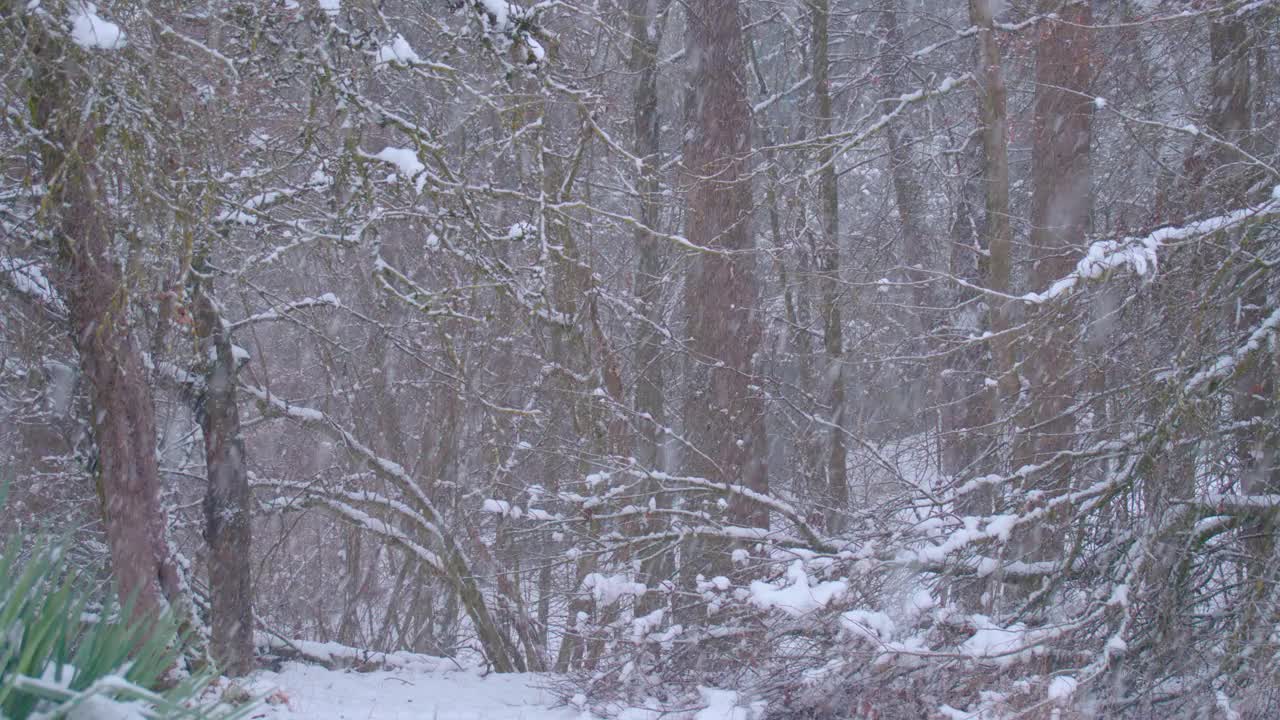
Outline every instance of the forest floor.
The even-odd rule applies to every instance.
[[[474,670],[428,670],[409,668],[363,672],[348,670],[332,670],[316,665],[290,662],[283,665],[279,672],[261,671],[253,676],[248,685],[251,692],[269,699],[249,714],[249,718],[275,720],[581,720],[583,713],[560,703],[550,691],[542,687],[549,679],[544,675],[482,674]]]

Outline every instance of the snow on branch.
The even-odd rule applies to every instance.
[[[118,50],[125,47],[127,43],[126,35],[119,25],[98,15],[96,4],[86,1],[75,5],[70,17],[71,32],[70,37],[75,44],[86,49]]]
[[[1280,308],[1277,308],[1258,325],[1242,345],[1230,354],[1224,354],[1190,378],[1185,387],[1187,393],[1193,393],[1203,387],[1208,387],[1212,382],[1231,377],[1249,355],[1264,347],[1265,342],[1280,331]]]
[[[427,168],[419,159],[416,151],[410,148],[388,146],[374,154],[359,152],[360,156],[369,159],[382,161],[395,167],[398,174],[413,182],[416,193],[422,193],[428,178]]]
[[[1117,269],[1131,268],[1139,277],[1154,274],[1158,266],[1158,252],[1162,246],[1219,232],[1252,222],[1280,215],[1280,185],[1273,190],[1272,199],[1257,207],[1243,208],[1221,215],[1204,219],[1181,226],[1165,227],[1143,236],[1101,241],[1091,244],[1072,272],[1054,282],[1050,287],[1041,292],[1031,292],[1016,298],[1031,304],[1043,304],[1067,295],[1083,282],[1100,278]]]
[[[691,476],[677,476],[662,472],[633,469],[627,472],[634,477],[662,482],[675,482],[690,486],[721,491],[749,501],[778,514],[791,521],[814,548],[819,551],[832,552],[836,551],[838,545],[832,540],[825,537],[806,521],[801,512],[791,504],[767,494],[761,493],[743,485],[717,482],[706,478]]]
[[[639,597],[649,590],[644,584],[632,581],[624,574],[609,575],[601,573],[590,573],[584,577],[581,585],[584,590],[590,591],[595,601],[602,607],[614,605],[621,599],[628,596]]]
[[[290,315],[299,310],[318,307],[341,307],[341,303],[337,296],[332,293],[325,293],[317,297],[309,297],[241,319],[229,324],[230,330],[235,330],[248,325],[257,323],[284,320]]]
[[[379,286],[385,291],[407,305],[414,308],[430,317],[441,317],[480,322],[480,318],[459,313],[452,309],[453,304],[447,292],[434,292],[422,287],[408,276],[385,261],[380,253],[375,255],[373,275]]]
[[[66,307],[41,266],[33,262],[4,256],[0,256],[0,277],[18,292],[55,311],[60,314],[66,314]]]
[[[811,178],[816,176],[839,158],[885,128],[909,107],[924,100],[949,94],[958,88],[972,82],[974,76],[970,73],[964,73],[957,77],[947,75],[937,86],[930,88],[921,88],[894,98],[888,98],[884,102],[895,103],[891,110],[882,114],[868,126],[860,131],[844,131],[793,143],[783,144],[768,149],[789,150],[838,143],[830,159],[806,171],[806,177]]]
[[[228,202],[229,208],[218,213],[214,219],[214,223],[248,226],[256,225],[261,214],[265,211],[284,203],[300,194],[301,190],[297,189],[286,189],[261,192],[241,202],[236,203]]]
[[[524,65],[531,69],[537,69],[545,65],[546,51],[535,36],[541,34],[535,23],[538,13],[554,4],[550,2],[540,3],[528,8],[503,0],[464,0],[465,5],[471,12],[487,41],[501,54],[519,46],[525,50]]]
[[[1211,493],[1206,496],[1204,501],[1206,505],[1220,511],[1232,509],[1237,510],[1262,510],[1273,511],[1280,510],[1280,494],[1250,495]]]
[[[436,536],[440,535],[440,529],[425,517],[405,503],[372,491],[364,490],[349,490],[338,488],[319,488],[313,483],[301,483],[259,478],[251,473],[253,486],[295,492],[308,499],[322,496],[348,503],[355,503],[392,513],[402,519],[408,520],[431,535]]]
[[[630,215],[610,211],[581,200],[546,204],[547,209],[558,212],[562,214],[566,211],[576,209],[586,210],[595,215],[617,221],[634,229],[638,229],[656,239],[670,242],[683,249],[703,254],[727,256],[733,253],[718,248],[702,246],[692,242],[685,236],[661,232],[644,224]]]
[[[1182,502],[1193,512],[1200,516],[1226,520],[1231,516],[1241,516],[1264,517],[1280,513],[1280,494],[1261,494],[1257,495],[1216,493],[1208,493],[1202,498]],[[1198,526],[1199,530],[1208,532],[1217,529],[1210,525]]]
[[[401,650],[387,653],[352,647],[332,641],[324,642],[282,638],[258,631],[255,635],[255,644],[269,654],[286,659],[296,658],[329,668],[357,668],[364,670],[375,668],[386,669],[405,669],[420,672],[445,672],[460,668],[456,660],[447,658]]]
[[[823,608],[842,597],[848,590],[849,586],[845,580],[822,581],[811,585],[802,560],[795,560],[788,566],[785,579],[779,582],[772,583],[761,580],[752,581],[749,587],[751,603],[763,609],[777,609],[793,617],[798,617]]]
[[[354,457],[364,461],[375,474],[394,485],[412,497],[424,512],[438,532],[443,517],[417,483],[400,464],[382,457],[361,442],[351,433],[326,414],[316,409],[290,403],[262,388],[242,383],[241,390],[254,397],[263,405],[266,412],[273,413],[292,419],[310,428],[320,430],[345,446]]]
[[[313,495],[315,502],[341,518],[345,519],[364,530],[372,533],[391,543],[408,551],[439,575],[447,577],[446,565],[440,556],[419,544],[401,530],[348,504],[322,494]]]

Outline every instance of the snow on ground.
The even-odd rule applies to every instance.
[[[386,670],[367,672],[333,669],[300,662],[286,662],[279,672],[260,670],[241,686],[255,697],[264,699],[246,716],[253,720],[601,720],[584,708],[565,706],[546,686],[555,676],[532,674],[481,674],[478,670],[426,665],[416,662]],[[617,720],[668,718],[672,720],[757,720],[763,716],[764,704],[757,702],[741,706],[736,692],[702,687],[702,707],[672,714],[638,708],[623,709]]]
[[[263,704],[248,717],[275,720],[580,720],[583,715],[575,709],[557,705],[557,698],[549,691],[538,686],[547,679],[537,675],[494,674],[483,676],[474,670],[464,670],[424,672],[407,668],[366,672],[330,670],[320,666],[292,662],[284,664],[280,672],[262,671],[254,675],[249,687],[254,695],[266,696],[280,691],[273,700],[287,698],[287,703]]]
[[[470,658],[462,661],[404,651],[389,653],[368,652],[332,642],[286,641],[260,633],[254,638],[261,653],[279,656],[292,652],[313,662],[286,661],[278,672],[262,670],[238,686],[237,694],[247,693],[262,700],[247,716],[255,720],[529,720],[600,720],[587,707],[586,699],[578,695],[567,707],[546,687],[560,678],[550,674],[483,674]],[[702,688],[702,705],[671,714],[645,708],[614,708],[608,715],[619,720],[756,720],[763,716],[763,704],[741,703],[736,692]],[[208,698],[227,698],[226,679],[210,689]],[[353,669],[328,669],[325,665],[341,668],[380,667],[370,672]]]

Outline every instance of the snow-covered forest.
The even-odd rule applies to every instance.
[[[0,716],[114,718],[269,712],[271,717],[784,720],[1171,718],[1260,720],[1280,713],[1280,3],[1276,0],[22,0],[0,0],[0,487],[0,536]],[[50,605],[64,588],[80,600],[56,621]]]

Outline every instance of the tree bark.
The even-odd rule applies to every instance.
[[[42,178],[48,193],[44,206],[59,214],[56,222],[59,264],[54,280],[68,305],[73,342],[79,354],[82,376],[90,382],[91,425],[98,452],[97,483],[114,576],[122,599],[132,600],[134,618],[147,618],[181,597],[180,575],[166,538],[166,514],[161,502],[154,411],[142,354],[129,319],[131,298],[116,260],[115,232],[97,163],[99,126],[93,110],[86,112],[72,90],[85,79],[77,76],[73,61],[78,52],[32,21],[29,30],[36,64],[31,70],[33,123],[46,137],[40,144]]]
[[[847,465],[848,452],[845,443],[846,404],[843,329],[841,307],[839,198],[833,145],[822,144],[817,159],[821,166],[819,178],[822,231],[818,253],[823,338],[826,366],[821,378],[830,409],[827,457],[825,471],[830,505],[825,523],[830,532],[840,532],[844,527],[849,500]],[[830,93],[829,26],[830,0],[813,0],[813,75],[816,118],[815,136],[820,138],[830,134],[832,129],[832,102]]]
[[[1265,495],[1280,492],[1280,454],[1275,431],[1276,353],[1263,351],[1254,355],[1232,383],[1232,415],[1238,428],[1235,440],[1240,490],[1247,495]],[[1214,61],[1209,118],[1212,133],[1246,151],[1252,134],[1249,56],[1255,43],[1247,19],[1237,16],[1214,21],[1210,30],[1211,55]],[[1261,645],[1280,612],[1274,599],[1277,517],[1271,513],[1249,519],[1241,530],[1247,555],[1245,565],[1248,578],[1241,624],[1231,642],[1233,659],[1248,655],[1244,648]],[[1223,308],[1236,343],[1251,334],[1263,320],[1268,310],[1268,277],[1258,262],[1246,262],[1236,271],[1240,297],[1234,307]],[[1203,190],[1209,206],[1247,202],[1246,192],[1252,181],[1240,150],[1220,145],[1209,152],[1210,185]],[[1267,241],[1265,232],[1253,227],[1241,233],[1238,240],[1247,257],[1263,257]]]
[[[982,182],[985,208],[978,252],[978,276],[982,285],[996,293],[981,299],[986,305],[986,325],[990,328],[989,357],[978,364],[984,390],[971,385],[977,393],[961,401],[965,408],[961,419],[967,427],[961,431],[965,460],[979,460],[975,444],[976,428],[985,428],[983,463],[987,472],[998,472],[1003,460],[997,452],[1004,442],[998,428],[1017,398],[1020,382],[1016,376],[1009,305],[1001,296],[1009,294],[1012,262],[1012,234],[1010,220],[1010,182],[1008,156],[1007,96],[1000,49],[995,33],[992,2],[985,0],[969,0],[970,20],[977,28],[977,60],[976,77],[982,153]],[[961,594],[964,603],[990,612],[993,593],[983,591],[992,580],[982,580]],[[991,494],[984,488],[961,500],[964,511],[983,512],[992,504]],[[987,382],[994,375],[995,383]]]
[[[981,274],[987,289],[1006,294],[1009,290],[1012,260],[1009,190],[1007,98],[1000,48],[994,31],[993,4],[987,0],[970,0],[970,19],[977,28],[978,64],[976,71],[984,162],[985,208],[985,255]],[[1020,383],[1015,373],[1012,343],[1009,333],[1011,325],[1006,301],[996,295],[987,298],[994,374],[997,380],[995,391],[989,397],[993,418],[999,420],[1005,407],[1016,397]]]
[[[737,0],[695,0],[687,6],[686,48],[689,63],[683,165],[687,207],[687,236],[691,242],[715,251],[698,255],[686,279],[687,334],[690,353],[686,367],[687,392],[683,409],[683,432],[689,444],[682,459],[685,474],[767,493],[768,487],[764,405],[754,377],[755,356],[761,343],[761,326],[755,312],[757,285],[751,228],[752,199],[749,163],[752,127],[744,74],[747,70],[740,10]],[[694,592],[698,575],[729,575],[731,543],[697,537],[682,542],[679,585],[686,592]],[[700,493],[685,500],[686,509],[705,512],[731,525],[768,527],[768,511],[736,494],[722,493],[719,498]],[[677,608],[678,621],[701,622],[707,607],[697,601]],[[723,515],[716,504],[728,502]]]
[[[1094,104],[1090,91],[1094,74],[1092,11],[1089,2],[1078,1],[1057,9],[1061,19],[1041,24],[1036,60],[1036,93],[1034,102],[1030,250],[1032,256],[1031,285],[1041,290],[1072,271],[1089,227],[1092,207],[1091,141]],[[1076,322],[1049,308],[1035,318],[1037,329],[1030,339],[1024,364],[1030,389],[1030,404],[1021,434],[1022,447],[1015,465],[1047,462],[1071,446],[1075,418],[1067,412],[1081,383],[1075,374],[1073,346],[1079,330]],[[1060,458],[1045,489],[1062,490],[1070,473],[1070,462]]]
[[[635,293],[643,315],[635,357],[636,367],[635,411],[639,417],[635,457],[643,468],[663,470],[663,441],[666,422],[665,385],[661,328],[664,323],[664,296],[666,267],[663,242],[641,227],[634,234],[639,253],[635,279]],[[642,161],[637,186],[639,219],[645,228],[657,229],[661,201],[658,168],[661,156],[658,90],[658,53],[661,37],[659,19],[664,13],[669,1],[631,0],[629,11],[632,42],[630,65],[637,78],[633,92],[634,130],[634,152]],[[655,590],[657,584],[669,578],[675,569],[672,552],[661,550],[647,555],[641,562],[639,581],[651,589],[637,602],[636,615],[642,616],[657,609],[663,602],[663,595]],[[656,481],[650,481],[646,494],[653,499],[658,508],[670,508],[671,500]],[[660,532],[663,527],[651,522],[646,532]]]
[[[1032,260],[1031,285],[1038,290],[1047,287],[1073,269],[1089,226],[1092,204],[1091,140],[1094,103],[1088,91],[1094,78],[1092,12],[1088,1],[1074,1],[1060,7],[1057,3],[1042,3],[1044,12],[1056,9],[1060,18],[1041,24],[1038,34],[1033,132],[1030,250]],[[1051,462],[1050,468],[1024,482],[1024,489],[1058,494],[1067,491],[1073,464],[1066,453],[1072,446],[1076,423],[1070,407],[1082,386],[1073,348],[1082,329],[1063,307],[1049,304],[1035,311],[1030,319],[1034,329],[1026,335],[1022,363],[1028,404],[1019,416],[1013,466],[1017,468]],[[1019,533],[1016,543],[1024,560],[1058,559],[1068,542],[1063,520],[1071,514],[1062,508],[1028,533]]]
[[[203,432],[206,462],[207,487],[203,505],[206,525],[204,535],[209,547],[209,581],[211,608],[211,653],[220,670],[230,676],[245,675],[253,669],[253,602],[251,576],[252,519],[244,443],[242,438],[236,388],[237,364],[231,341],[215,299],[202,287],[196,295],[194,313],[195,328],[205,366],[203,392],[197,414]]]
[[[912,345],[922,350],[927,346],[927,336],[934,328],[936,320],[929,273],[936,240],[935,235],[928,227],[924,189],[912,165],[911,136],[905,119],[893,118],[886,123],[885,130],[890,174],[901,231],[901,257],[911,289],[913,309],[910,327],[921,336]],[[899,97],[902,93],[898,75],[899,65],[905,65],[907,60],[898,23],[899,0],[882,0],[878,24],[881,46],[878,53],[876,70],[881,89],[881,97],[886,100]],[[909,395],[913,412],[924,405],[923,388],[925,380],[917,376],[912,380],[921,390],[915,390]]]
[[[695,0],[689,7],[687,36],[691,89],[684,157],[688,186],[688,237],[692,243],[718,251],[700,255],[687,279],[688,334],[694,358],[691,369],[691,393],[684,410],[685,431],[693,447],[684,457],[687,473],[764,492],[768,490],[764,408],[752,370],[761,339],[760,323],[754,312],[758,290],[751,227],[752,198],[750,178],[751,122],[744,75],[746,66],[738,0]],[[736,497],[729,500],[728,521],[738,524],[767,528],[768,513],[756,505]]]
[[[985,450],[983,435],[992,418],[984,384],[987,366],[982,349],[969,339],[976,330],[977,306],[981,299],[974,290],[962,286],[952,297],[951,302],[956,309],[949,317],[943,338],[951,341],[945,368],[939,373],[940,395],[941,468],[943,473],[959,484],[979,473],[979,464]],[[949,228],[950,248],[948,267],[951,275],[975,286],[981,283],[979,249],[984,232],[978,207],[983,203],[975,179],[980,175],[981,153],[980,148],[971,147],[955,158],[955,172],[961,178],[954,215]],[[984,500],[975,497],[964,501],[970,514],[991,512]]]

